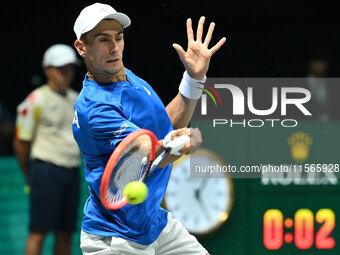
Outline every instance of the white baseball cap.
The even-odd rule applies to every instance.
[[[109,5],[100,3],[96,3],[91,5],[84,8],[80,13],[75,22],[74,27],[74,31],[76,35],[77,39],[80,39],[81,35],[92,30],[98,23],[104,19],[114,19],[120,22],[123,28],[128,27],[131,23],[130,19],[127,15],[118,12],[113,8]]]
[[[50,66],[59,67],[69,64],[75,64],[79,65],[80,63],[76,56],[75,52],[72,47],[69,46],[64,44],[55,44],[47,49],[44,54],[42,63],[42,67],[46,67]]]

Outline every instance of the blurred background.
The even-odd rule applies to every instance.
[[[171,43],[177,43],[186,48],[187,41],[185,24],[188,17],[192,17],[195,30],[200,15],[206,17],[205,32],[208,27],[207,23],[215,22],[216,26],[211,46],[225,35],[227,43],[213,56],[208,73],[208,77],[233,77],[237,78],[270,77],[319,77],[339,77],[340,70],[339,23],[338,9],[333,1],[216,1],[146,1],[118,0],[100,2],[111,4],[115,9],[128,15],[133,24],[124,31],[125,42],[124,65],[152,85],[166,106],[176,94],[184,69]],[[57,2],[41,1],[6,1],[2,8],[1,21],[0,48],[1,74],[2,80],[0,101],[0,254],[23,254],[28,225],[28,201],[23,189],[24,180],[13,152],[12,145],[16,107],[31,91],[45,82],[41,62],[44,51],[53,44],[60,43],[73,45],[75,39],[73,24],[80,11],[95,1],[61,1]],[[279,182],[256,179],[241,179],[233,181],[234,198],[230,215],[223,226],[203,237],[202,242],[212,254],[308,254],[339,254],[338,245],[316,245],[316,240],[339,243],[336,221],[330,220],[340,214],[340,209],[337,204],[340,194],[339,181]],[[228,143],[236,137],[242,137],[226,149],[222,143],[208,142],[202,145],[217,154],[226,162],[237,164],[253,162],[262,163],[264,159],[271,158],[272,162],[296,163],[287,139],[297,132],[302,132],[313,138],[314,144],[307,149],[311,152],[304,162],[315,163],[339,163],[339,152],[340,144],[337,133],[339,129],[338,100],[339,89],[334,81],[332,84],[310,85],[314,107],[313,118],[293,130],[275,129],[254,130],[238,128],[217,130],[215,136],[223,136]],[[268,218],[272,228],[284,229],[277,239],[265,239],[263,232],[265,214]],[[84,65],[78,68],[73,88],[80,91],[86,70]],[[313,241],[305,240],[304,226],[308,223],[312,212]],[[86,185],[83,179],[79,227],[81,223],[82,206],[88,195]],[[307,246],[299,245],[301,240],[294,240],[301,233],[294,228],[298,223],[302,226],[302,242],[307,242]],[[74,239],[73,252],[80,255],[78,231]],[[44,254],[50,254],[52,239],[48,238],[44,248]],[[268,246],[268,242],[276,242],[282,245]],[[293,227],[288,223],[284,219],[293,219]],[[304,216],[300,220],[301,209]]]

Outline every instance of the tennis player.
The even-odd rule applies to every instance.
[[[190,120],[197,101],[201,95],[201,90],[197,88],[199,81],[205,81],[210,59],[213,53],[217,51],[224,43],[226,39],[222,38],[213,48],[207,49],[214,29],[215,24],[211,23],[204,41],[202,40],[204,17],[200,17],[195,41],[190,18],[187,22],[188,48],[186,52],[177,44],[173,45],[185,67],[186,71],[180,84],[178,94],[166,108],[151,86],[128,69],[123,64],[124,37],[123,30],[130,25],[131,21],[127,15],[118,12],[108,5],[97,3],[83,9],[76,20],[73,28],[77,38],[74,44],[79,54],[84,60],[88,72],[85,77],[82,90],[75,104],[75,112],[73,124],[73,132],[85,161],[85,177],[89,186],[90,196],[85,205],[81,237],[81,247],[83,254],[103,255],[114,254],[200,254],[204,255],[209,253],[183,226],[178,220],[172,218],[171,214],[160,207],[169,180],[172,165],[169,163],[177,158],[171,156],[164,168],[156,170],[149,178],[147,184],[149,191],[149,195],[146,201],[137,205],[128,205],[118,210],[112,211],[105,209],[101,203],[99,194],[101,179],[105,165],[116,146],[130,133],[141,128],[148,129],[155,133],[158,139],[170,140],[180,135],[185,134],[190,136],[190,140],[181,151],[181,153],[191,153],[198,149],[202,141],[200,130],[186,128]]]

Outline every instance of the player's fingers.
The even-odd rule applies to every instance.
[[[213,21],[212,24],[211,22],[206,36],[204,42],[204,44],[207,48],[211,40],[215,25],[215,24]]]
[[[201,144],[202,142],[202,135],[200,130],[198,129],[200,128],[190,128],[191,138],[195,140],[198,144]]]
[[[171,140],[174,140],[184,135],[189,136],[190,136],[190,129],[185,127],[186,128],[182,128],[175,130],[171,136]],[[184,146],[179,152],[182,154],[188,154],[190,151],[190,139],[189,139]]]
[[[190,139],[180,151],[181,154],[190,154],[194,152],[199,148],[202,143],[202,138],[200,130],[197,128],[189,128],[191,129],[185,128],[184,128],[176,130],[179,132],[176,132],[176,136],[185,135],[189,135],[190,137]]]
[[[226,39],[224,36],[215,46],[210,49],[211,54],[213,54],[218,50],[219,50],[220,47],[225,43]]]
[[[197,128],[198,133],[197,131],[197,133],[196,140],[199,145],[201,145],[203,140],[202,138],[202,134],[200,130]]]
[[[183,135],[191,136],[190,135],[190,129],[185,127],[186,128],[182,128],[178,129],[172,134],[171,139],[173,140]]]
[[[192,153],[196,151],[199,148],[202,143],[202,136],[200,130],[197,128],[190,128],[190,134],[191,132],[190,139],[190,149],[188,153]]]
[[[186,26],[187,26],[187,30],[188,44],[190,43],[188,42],[194,41],[194,38],[192,26],[192,21],[189,17],[189,19],[187,19]]]
[[[181,59],[184,57],[185,53],[185,52],[181,46],[177,44],[174,44],[172,45],[175,50],[176,50],[178,54]]]
[[[190,154],[190,145],[191,147],[190,142],[189,140],[187,143],[179,152],[181,155],[188,154]]]
[[[205,18],[206,17],[202,16],[199,21],[198,24],[196,39],[198,42],[202,42],[203,28],[205,20]]]
[[[171,136],[171,140],[174,140],[178,138],[183,135],[191,136],[190,135],[190,133],[189,128],[181,128],[176,130],[175,130],[170,133],[172,133]]]
[[[190,127],[189,131],[190,131],[191,134],[201,134],[200,130],[198,129],[200,128],[195,127],[197,128]]]

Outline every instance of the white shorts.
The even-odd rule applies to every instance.
[[[178,220],[173,218],[170,212],[168,214],[168,223],[156,240],[151,245],[142,245],[132,241],[116,237],[105,237],[89,234],[81,230],[81,245],[80,245],[83,255],[157,255],[155,254],[164,255],[179,255],[183,254],[188,255],[205,255],[209,252],[199,243],[195,237],[190,234]]]

